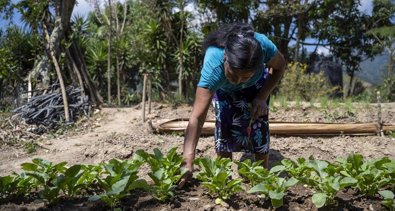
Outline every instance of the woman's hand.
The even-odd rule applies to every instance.
[[[252,109],[251,116],[252,120],[255,120],[262,116],[264,116],[268,114],[268,110],[269,108],[266,102],[266,98],[264,99],[258,96],[252,101]]]
[[[187,168],[187,171],[181,178],[178,182],[178,189],[182,189],[184,187],[186,183],[192,179],[193,171],[193,165],[192,163],[188,164],[186,163],[183,167],[183,168]]]

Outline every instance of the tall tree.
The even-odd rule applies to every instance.
[[[69,28],[70,20],[73,9],[75,5],[75,0],[62,0],[51,2],[46,1],[24,0],[16,3],[15,7],[19,9],[19,11],[26,22],[30,26],[34,32],[42,34],[45,38],[43,42],[46,50],[45,54],[40,56],[38,61],[32,72],[31,77],[35,73],[40,73],[45,78],[44,83],[47,88],[49,85],[49,73],[54,63],[57,75],[61,90],[65,113],[65,121],[70,122],[67,97],[64,83],[62,73],[59,67],[58,62],[61,49],[61,43],[65,36],[66,32]]]
[[[372,23],[373,28],[366,33],[375,37],[376,45],[380,51],[384,51],[388,54],[387,67],[387,72],[385,81],[386,91],[386,97],[390,100],[395,100],[395,95],[393,91],[395,84],[393,80],[394,65],[395,59],[395,25],[390,20],[395,17],[395,4],[388,0],[373,0]]]

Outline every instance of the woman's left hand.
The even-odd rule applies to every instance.
[[[256,97],[252,102],[252,109],[251,116],[253,120],[255,120],[262,116],[264,116],[268,114],[268,110],[269,108],[266,102],[266,99],[263,99],[259,97]]]

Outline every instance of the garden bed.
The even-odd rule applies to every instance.
[[[172,147],[177,147],[177,153],[181,153],[183,137],[176,134],[153,134],[149,125],[142,123],[140,118],[141,112],[138,108],[107,108],[102,110],[102,115],[93,117],[91,120],[94,124],[87,123],[88,127],[55,137],[45,136],[38,140],[39,146],[35,152],[29,154],[21,147],[1,145],[0,150],[0,176],[10,175],[13,171],[21,173],[20,163],[30,162],[34,157],[40,157],[57,163],[67,161],[68,165],[83,164],[95,164],[115,158],[124,159],[130,159],[139,148],[151,153],[153,148],[159,148],[166,154]],[[360,153],[367,159],[379,158],[385,156],[395,159],[395,139],[389,136],[351,136],[344,135],[336,137],[291,137],[271,136],[271,148],[270,165],[272,166],[285,158],[295,160],[300,157],[309,158],[312,154],[315,158],[334,162],[339,157],[344,157],[353,153]],[[176,190],[174,199],[166,202],[160,202],[144,191],[135,191],[129,196],[122,200],[121,206],[131,210],[205,210],[231,209],[254,210],[274,210],[269,200],[264,200],[256,195],[243,192],[238,193],[228,201],[229,207],[214,204],[215,199],[207,195],[207,190],[200,185],[196,180],[184,190]],[[352,108],[335,107],[328,109],[307,106],[284,108],[278,105],[271,113],[271,119],[277,121],[320,122],[336,122],[340,123],[355,122],[373,122],[377,120],[377,114],[374,106],[356,105]],[[55,210],[105,210],[109,207],[101,202],[90,202],[87,196],[82,196],[67,198],[61,197],[60,201],[52,205],[48,205],[38,199],[37,192],[29,196],[1,202],[0,210],[13,210],[17,209],[26,210],[44,209]],[[336,198],[337,204],[324,207],[323,210],[386,210],[381,204],[382,197],[377,194],[371,197],[364,196],[356,190],[348,188],[338,193]],[[284,206],[279,210],[312,210],[316,209],[311,199],[313,193],[310,189],[301,185],[296,185],[287,192],[284,198]],[[189,117],[191,106],[174,106],[162,104],[154,104],[153,113],[147,116],[154,124],[161,119],[167,119],[177,117]],[[215,157],[213,137],[201,137],[197,149],[197,157]],[[383,105],[383,123],[395,123],[395,105]],[[147,174],[149,170],[145,167],[138,172],[148,180]],[[241,154],[236,154],[234,160],[238,160]],[[212,118],[214,114],[210,113],[208,118]]]

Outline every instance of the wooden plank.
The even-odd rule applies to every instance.
[[[343,135],[373,135],[377,134],[379,126],[375,123],[314,123],[292,122],[270,122],[269,126],[271,135]],[[184,132],[188,124],[187,119],[177,119],[171,120],[159,124],[158,129],[159,132]],[[215,127],[215,121],[211,120],[207,120],[203,126],[202,131],[202,135],[213,135]],[[395,124],[390,126],[384,126],[384,130],[388,129],[393,128],[395,129]]]

